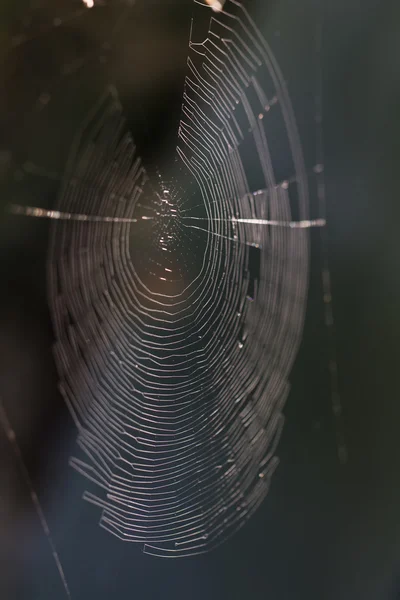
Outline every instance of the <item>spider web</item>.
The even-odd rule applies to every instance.
[[[324,217],[310,218],[308,179],[323,173],[322,160],[311,171],[306,168],[292,107],[280,69],[270,49],[242,3],[227,0],[223,11],[210,16],[205,36],[198,24],[209,7],[195,1],[176,153],[170,169],[162,171],[155,165],[143,166],[115,88],[109,87],[98,99],[75,136],[55,207],[48,209],[12,204],[13,213],[53,219],[48,262],[49,301],[56,340],[54,351],[62,393],[77,426],[80,455],[71,459],[71,465],[98,486],[98,493],[86,492],[83,498],[102,509],[100,525],[119,538],[142,544],[145,553],[168,557],[185,556],[205,552],[220,544],[244,524],[267,495],[272,475],[279,461],[275,454],[283,424],[282,410],[289,390],[288,377],[300,344],[307,297],[310,227],[325,225]],[[23,174],[59,180],[60,176],[31,162],[23,164]],[[47,104],[49,96],[41,92],[35,109]],[[82,68],[82,60],[71,63],[66,73]],[[32,39],[27,35],[14,39],[14,47]],[[81,8],[64,19],[82,16]]]
[[[130,133],[126,131],[116,96],[108,92],[85,122],[71,154],[57,208],[60,214],[75,215],[78,210],[92,218],[54,224],[49,255],[49,298],[56,337],[55,356],[61,378],[60,388],[79,428],[78,444],[90,462],[74,457],[70,464],[104,490],[104,495],[85,494],[84,498],[103,508],[100,525],[124,540],[143,543],[145,552],[165,556],[189,555],[213,548],[243,524],[267,494],[271,476],[277,465],[275,450],[283,422],[281,410],[288,391],[287,378],[300,341],[306,296],[308,255],[306,230],[293,227],[291,201],[301,221],[308,223],[306,175],[291,108],[279,70],[267,46],[241,4],[230,1],[221,15],[211,18],[206,40],[189,43],[188,68],[178,138],[176,175],[152,180],[139,162]],[[268,140],[268,117],[271,110],[282,123],[278,136],[287,135],[288,163],[274,162]]]

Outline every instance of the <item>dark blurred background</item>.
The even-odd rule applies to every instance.
[[[292,390],[285,408],[286,424],[278,452],[282,462],[273,478],[270,494],[259,511],[234,538],[209,555],[173,561],[145,557],[137,545],[126,545],[99,528],[97,510],[80,499],[88,484],[68,467],[68,458],[74,451],[75,430],[57,388],[57,377],[51,350],[53,339],[46,299],[46,263],[49,223],[7,213],[8,202],[51,208],[56,200],[59,178],[30,176],[22,167],[31,161],[53,173],[61,174],[73,136],[84,115],[107,84],[115,84],[142,160],[150,168],[167,169],[176,142],[193,5],[190,0],[110,1],[89,11],[77,0],[15,2],[4,0],[0,9],[1,51],[0,136],[1,215],[0,228],[0,398],[14,429],[26,468],[44,510],[74,600],[117,597],[233,600],[247,598],[327,600],[393,600],[400,597],[400,472],[398,356],[400,290],[397,200],[400,153],[400,88],[399,5],[396,1],[256,0],[245,3],[275,53],[288,84],[302,140],[307,144],[316,132],[312,121],[316,68],[315,37],[317,25],[323,21],[322,52],[325,174],[336,342],[343,413],[340,420],[333,420],[328,372],[329,352],[322,305],[320,232],[312,231],[310,292],[303,341],[291,378]],[[12,446],[0,428],[0,599],[47,600],[66,597],[59,575]],[[336,454],[338,427],[345,438],[349,461],[341,465]]]

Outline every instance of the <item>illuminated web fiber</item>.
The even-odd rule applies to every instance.
[[[265,498],[278,460],[275,454],[283,423],[282,409],[289,390],[288,376],[300,343],[308,284],[308,227],[322,223],[309,221],[307,180],[294,117],[282,75],[270,49],[241,3],[231,0],[225,3],[224,12],[212,13],[206,38],[196,39],[196,20],[192,28],[175,165],[168,177],[148,174],[137,156],[114,89],[107,90],[82,126],[71,152],[57,206],[49,217],[54,218],[48,264],[50,305],[56,338],[55,354],[60,376],[60,388],[76,423],[82,456],[70,459],[75,468],[98,486],[98,495],[86,491],[84,498],[102,509],[100,525],[123,540],[142,544],[146,553],[172,558],[209,551],[239,529]]]

